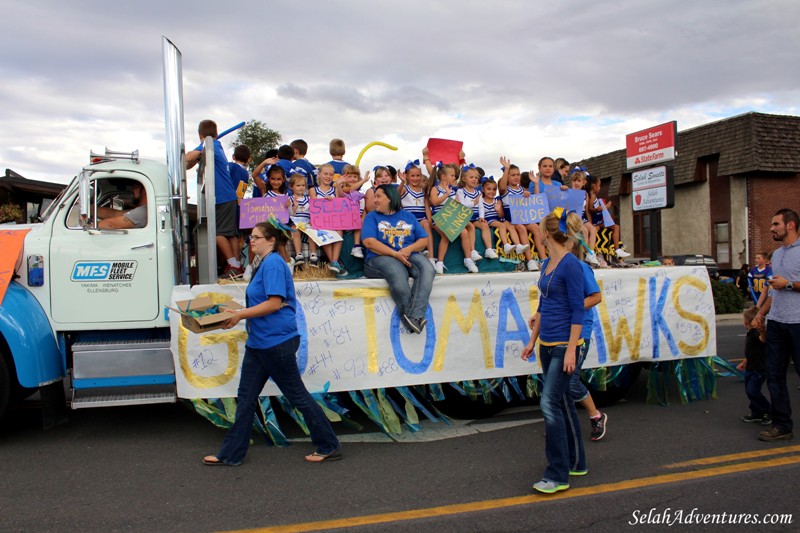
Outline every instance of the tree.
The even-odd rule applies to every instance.
[[[256,166],[261,163],[267,150],[278,148],[282,139],[281,135],[278,131],[270,129],[265,124],[258,120],[253,119],[238,130],[237,136],[232,145],[234,148],[242,144],[249,147],[252,155],[250,165],[251,170]]]

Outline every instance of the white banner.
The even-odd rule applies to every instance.
[[[542,371],[537,358],[521,361],[520,352],[530,338],[527,321],[538,305],[537,273],[501,273],[436,276],[427,315],[428,323],[421,335],[406,332],[394,310],[394,305],[384,280],[297,281],[295,286],[299,304],[297,318],[302,341],[297,355],[299,368],[309,391],[343,391],[525,375]],[[716,355],[716,335],[713,298],[707,271],[702,267],[602,269],[596,272],[604,300],[594,308],[595,322],[590,350],[584,368],[619,365],[635,361],[668,361],[680,358]],[[179,313],[170,311],[171,341],[175,364],[179,398],[235,397],[246,337],[243,321],[233,329],[194,334],[181,325]],[[220,302],[231,298],[244,305],[244,285],[176,286],[171,301],[185,300],[205,294]],[[264,390],[265,395],[279,394],[271,381]]]

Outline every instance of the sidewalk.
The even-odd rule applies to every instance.
[[[737,324],[741,324],[743,320],[741,313],[736,313],[732,314],[728,314],[716,315],[716,324],[724,324],[726,325],[735,323]]]

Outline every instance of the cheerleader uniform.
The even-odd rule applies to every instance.
[[[437,183],[436,188],[438,197],[447,196],[454,199],[456,198],[456,194],[455,190],[451,187],[448,192],[444,189],[442,189]],[[444,202],[438,206],[431,204],[432,215],[437,213],[441,208]]]
[[[473,192],[469,192],[464,188],[458,188],[456,195],[457,200],[463,205],[472,209],[473,215],[470,221],[475,221],[483,217],[483,210],[482,201],[479,201],[475,206],[475,200],[482,196],[480,189],[474,189]]]
[[[426,218],[425,201],[425,191],[415,192],[406,183],[405,188],[405,194],[401,199],[401,203],[403,210],[407,211],[413,214],[418,221]]]
[[[489,223],[496,221],[503,221],[495,207],[495,201],[493,200],[487,203],[485,200],[482,200],[484,215],[484,219]]]

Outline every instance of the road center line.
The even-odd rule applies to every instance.
[[[794,464],[800,464],[800,456],[790,456],[761,461],[747,462],[692,471],[668,474],[622,481],[587,487],[575,488],[551,495],[541,495],[537,494],[492,500],[488,500],[379,514],[251,529],[231,531],[227,533],[295,533],[387,523],[497,509],[528,504],[537,504],[555,500],[567,499],[661,485],[683,481],[706,478]]]
[[[714,464],[755,458],[796,452],[800,452],[800,445],[785,447],[760,450],[756,450],[733,454],[704,458],[696,459],[688,461],[666,465],[665,468],[678,468],[690,466],[697,466]]]

